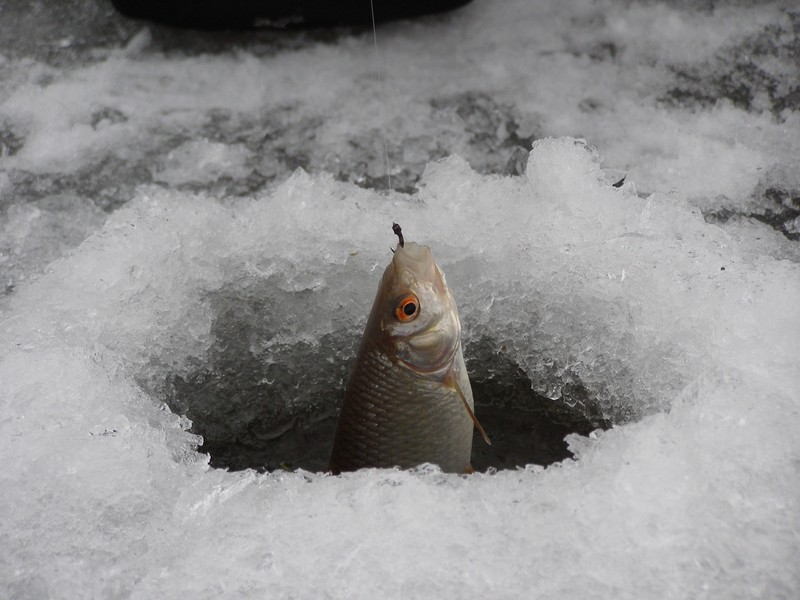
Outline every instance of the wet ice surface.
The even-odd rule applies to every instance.
[[[0,63],[0,254],[3,297],[0,330],[2,595],[13,597],[445,597],[546,595],[592,597],[792,597],[800,587],[798,570],[800,279],[798,271],[798,12],[777,4],[696,9],[605,2],[574,8],[505,1],[474,3],[453,15],[379,30],[386,91],[380,95],[369,33],[247,35],[245,41],[180,35],[112,19],[98,4],[55,17],[38,4],[23,19],[65,23],[66,35],[29,38],[0,18],[5,45]],[[415,240],[431,246],[460,305],[467,362],[484,416],[505,435],[540,446],[560,419],[582,434],[566,439],[577,460],[463,478],[435,472],[368,471],[347,475],[215,470],[196,446],[215,453],[216,464],[238,467],[318,465],[380,274],[388,259],[393,219]],[[387,134],[396,192],[384,188],[381,127]],[[288,432],[309,431],[306,446],[281,445]],[[526,437],[523,414],[546,416]]]

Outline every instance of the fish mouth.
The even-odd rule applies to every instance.
[[[397,247],[391,264],[395,273],[401,280],[406,278],[411,281],[422,281],[431,283],[440,292],[444,292],[444,282],[439,269],[428,246],[417,244],[413,242],[407,242],[404,247]]]

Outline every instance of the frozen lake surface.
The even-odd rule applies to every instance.
[[[546,2],[478,0],[452,14],[380,26],[378,63],[371,32],[354,29],[200,34],[124,20],[98,0],[0,5],[0,446],[5,463],[0,478],[0,596],[14,598],[406,598],[410,597],[791,598],[800,594],[800,143],[800,12],[792,2]],[[426,466],[410,472],[371,470],[334,477],[323,473],[344,384],[393,240],[391,221],[400,222],[408,239],[430,245],[460,306],[467,364],[476,390],[477,411],[499,446],[474,457],[481,474],[455,477]],[[394,188],[386,189],[384,135]]]

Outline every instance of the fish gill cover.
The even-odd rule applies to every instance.
[[[417,108],[389,121],[389,150],[402,153],[406,193],[375,192],[381,166],[377,125],[374,79],[357,35],[276,48],[185,54],[161,46],[158,30],[133,37],[125,49],[81,53],[65,66],[39,50],[2,58],[0,195],[5,295],[0,306],[0,513],[0,590],[7,597],[423,597],[544,595],[594,597],[790,597],[798,591],[800,411],[800,282],[796,232],[798,121],[789,84],[770,86],[791,71],[796,14],[776,4],[699,10],[658,4],[596,3],[565,16],[555,4],[534,8],[523,1],[474,4],[455,19],[386,30],[387,71],[403,83],[385,102]],[[337,477],[305,472],[212,469],[189,417],[206,425],[206,438],[233,436],[256,446],[296,419],[334,414],[389,249],[393,219],[434,251],[458,300],[468,367],[475,381],[492,382],[515,368],[541,401],[569,407],[615,427],[567,440],[576,460],[464,477],[440,474],[436,469],[365,471]],[[667,90],[694,90],[696,79],[674,73],[730,73],[758,99],[748,105],[730,101],[730,86],[720,86],[716,103]],[[217,395],[201,393],[222,374],[236,383]],[[740,67],[748,47],[763,77]],[[311,63],[321,78],[311,94],[304,73]],[[774,39],[774,60],[767,60],[763,45]]]

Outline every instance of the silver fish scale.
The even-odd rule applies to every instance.
[[[401,365],[395,364],[373,344],[362,348],[348,385],[337,431],[330,468],[335,472],[352,470],[368,467],[393,467],[410,468],[425,462],[438,464],[444,471],[463,473],[469,469],[473,429],[473,423],[457,393],[437,380],[429,379]],[[472,405],[472,397],[460,347],[454,356],[454,368],[463,392]]]

